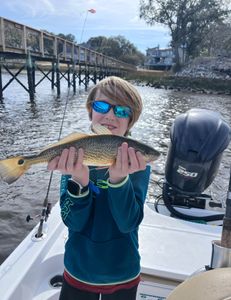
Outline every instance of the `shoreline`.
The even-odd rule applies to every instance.
[[[202,77],[192,77],[174,76],[171,72],[163,71],[140,70],[136,72],[128,73],[125,79],[133,81],[138,85],[148,86],[153,87],[159,89],[173,90],[180,91],[184,91],[203,94],[215,94],[219,95],[222,94],[227,95],[231,95],[231,80],[217,79]]]
[[[223,79],[204,77],[189,76],[175,75],[170,71],[148,70],[141,69],[136,71],[128,72],[124,77],[126,80],[134,82],[136,85],[154,87],[152,88],[180,91],[190,92],[194,93],[220,95],[231,95],[231,79]],[[38,65],[45,71],[51,70],[51,63],[43,63]],[[16,64],[7,66],[12,70],[16,70],[19,65]],[[60,71],[63,72],[67,70],[66,65],[60,64]],[[6,75],[7,71],[3,69],[2,73]],[[21,72],[26,74],[26,69]]]

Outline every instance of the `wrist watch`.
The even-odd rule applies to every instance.
[[[67,188],[68,192],[73,195],[75,196],[79,196],[85,193],[88,189],[88,185],[84,187],[79,183],[71,178],[69,180],[68,178]]]

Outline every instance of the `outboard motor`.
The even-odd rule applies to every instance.
[[[192,109],[184,113],[179,115],[175,120],[171,128],[170,135],[170,144],[166,162],[165,175],[165,181],[163,191],[163,198],[166,206],[174,216],[189,220],[194,220],[198,219],[206,221],[217,220],[222,220],[224,215],[218,215],[199,217],[185,215],[174,209],[173,205],[187,203],[191,202],[192,207],[205,208],[205,201],[202,193],[213,181],[218,171],[223,152],[227,147],[230,141],[230,127],[221,117],[219,113],[204,109]]]

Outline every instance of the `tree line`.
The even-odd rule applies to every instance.
[[[100,36],[91,38],[86,42],[79,44],[81,46],[95,51],[124,62],[134,65],[144,65],[145,55],[136,48],[134,44],[133,44],[122,35],[117,36],[111,37]],[[73,34],[66,34],[60,33],[56,35],[61,38],[77,44],[77,40]],[[53,35],[55,35],[54,33],[43,30],[43,31]]]
[[[94,37],[90,38],[87,42],[82,44],[85,47],[90,49],[104,54],[104,55],[112,57],[124,62],[134,65],[143,65],[145,57],[145,55],[141,52],[128,40],[124,37],[120,35],[117,36],[108,38],[103,36]]]

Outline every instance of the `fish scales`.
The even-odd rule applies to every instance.
[[[44,150],[37,155],[31,156],[32,159],[37,160],[48,161],[52,159],[57,156],[61,155],[62,151],[66,148],[75,147],[77,151],[81,147],[84,151],[84,158],[85,162],[91,162],[97,165],[97,162],[102,161],[112,160],[112,158],[115,158],[119,144],[122,140],[118,138],[114,139],[110,139],[108,135],[103,136],[91,136],[82,138],[79,140],[61,145],[58,145]]]
[[[78,150],[81,147],[84,151],[84,159],[83,163],[90,166],[109,166],[115,161],[117,154],[118,148],[123,142],[127,142],[129,147],[133,147],[136,151],[140,151],[143,155],[146,162],[154,161],[159,157],[160,153],[153,148],[138,141],[126,137],[109,134],[88,135],[75,133],[75,139],[68,136],[57,143],[48,147],[37,154],[29,156],[19,156],[6,159],[0,161],[0,178],[9,184],[17,180],[27,170],[34,164],[45,162],[48,162],[54,158],[61,155],[62,151],[66,148],[74,147]]]

